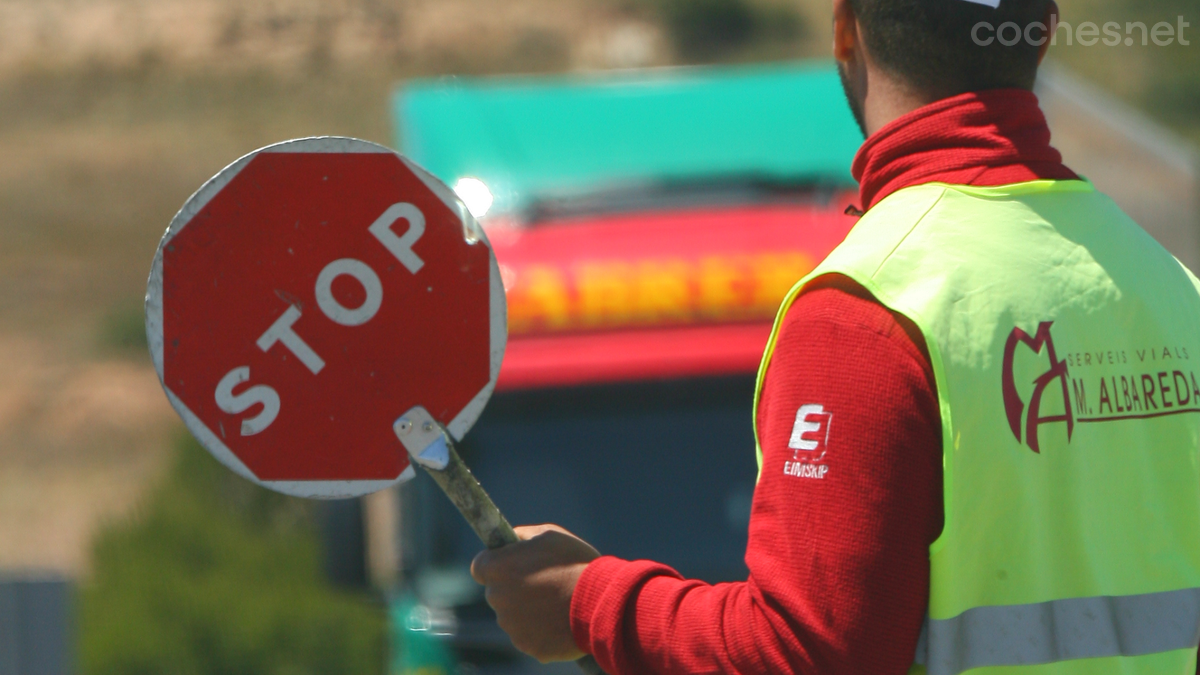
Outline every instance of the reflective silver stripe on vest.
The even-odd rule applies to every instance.
[[[955,675],[974,668],[990,666],[1036,665],[1076,659],[1118,656],[1137,656],[1196,647],[1200,640],[1200,588],[1130,596],[1077,598],[1022,605],[980,607],[971,609],[954,618],[941,620],[926,620],[918,647],[916,663],[925,665],[929,675]]]

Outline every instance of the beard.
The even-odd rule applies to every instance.
[[[855,120],[865,139],[867,136],[867,131],[866,127],[863,100],[856,90],[843,62],[837,62],[837,69],[846,99]]]

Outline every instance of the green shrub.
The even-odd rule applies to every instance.
[[[1200,33],[1196,0],[1120,0],[1104,19],[1112,19],[1124,27],[1129,22],[1140,22],[1151,27],[1161,21],[1178,27],[1182,21],[1191,24],[1183,27],[1182,38],[1176,38],[1170,46],[1140,45],[1120,49],[1122,64],[1136,73],[1136,77],[1124,77],[1126,81],[1142,90],[1131,97],[1128,90],[1117,92],[1135,100],[1146,113],[1192,139],[1193,143],[1200,144]],[[1097,79],[1102,84],[1123,78]],[[1141,36],[1136,32],[1132,35],[1137,41]],[[1088,17],[1099,23],[1101,17]],[[1104,77],[1093,71],[1093,77]],[[1089,50],[1087,58],[1092,58]]]
[[[657,9],[677,52],[685,59],[691,61],[707,61],[730,57],[762,44],[794,42],[807,32],[802,16],[792,5],[776,0],[772,2],[749,0],[656,0]]]
[[[92,580],[80,590],[81,671],[87,675],[318,675],[383,673],[385,614],[365,598],[331,589],[321,576],[319,550],[310,504],[266,491],[228,472],[189,438],[181,444],[173,469],[132,520],[105,529],[95,543]]]
[[[100,322],[98,340],[101,348],[106,351],[134,354],[144,358],[148,347],[143,310],[138,306],[123,306],[118,309],[111,310],[102,317]]]

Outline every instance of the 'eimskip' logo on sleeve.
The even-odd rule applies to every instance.
[[[806,404],[799,408],[791,436],[787,447],[794,450],[793,461],[814,463],[822,461],[827,453],[829,434],[832,418],[832,414],[824,410],[823,405],[817,404]]]

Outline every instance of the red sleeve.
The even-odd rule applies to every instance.
[[[685,579],[663,564],[602,557],[587,567],[572,597],[571,620],[576,642],[610,673],[820,673],[824,675],[905,673],[911,665],[928,601],[929,574],[928,547],[942,527],[940,418],[928,359],[890,312],[870,299],[828,286],[806,292],[787,312],[757,412],[765,459],[754,497],[746,560],[750,574],[746,582],[712,585]],[[812,450],[788,448],[799,422],[798,444]]]

